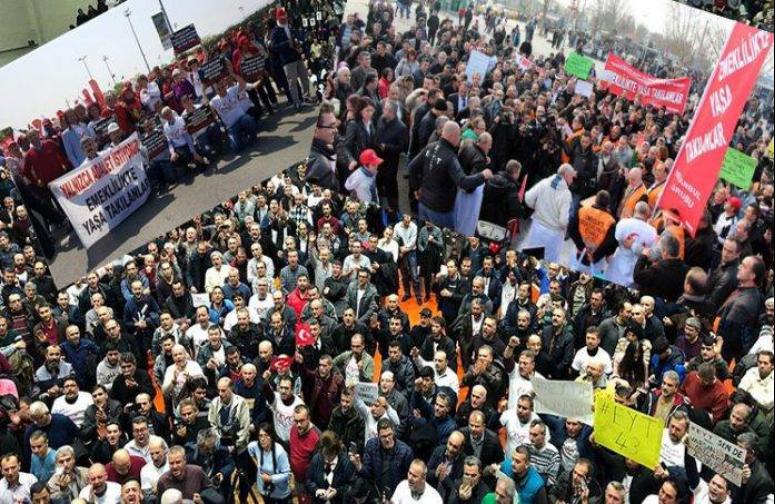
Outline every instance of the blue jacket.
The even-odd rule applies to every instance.
[[[131,334],[135,334],[137,329],[136,324],[141,318],[147,322],[148,326],[145,331],[151,333],[159,326],[159,321],[160,309],[155,299],[150,296],[142,296],[139,300],[133,297],[126,303],[124,311],[124,328]]]
[[[396,440],[390,468],[388,471],[388,481],[384,481],[384,488],[378,488],[384,495],[391,495],[399,483],[405,478],[414,455],[412,448],[400,440]],[[379,486],[383,468],[383,460],[386,455],[381,446],[379,439],[375,437],[369,440],[366,444],[364,450],[363,465],[359,475],[372,481]]]
[[[284,499],[290,496],[289,480],[291,472],[288,456],[285,450],[280,443],[274,442],[274,452],[261,450],[257,440],[248,444],[248,452],[258,468],[257,477],[258,490],[261,495],[267,496],[267,492],[260,474],[265,472],[271,476],[272,489],[268,496],[273,499]]]
[[[291,38],[289,38],[284,27],[279,26],[275,26],[270,34],[270,49],[279,59],[283,66],[297,61],[300,59],[300,55],[294,46],[293,39],[297,37],[289,26],[288,29],[291,33]]]
[[[72,366],[79,384],[83,386],[84,384],[89,383],[84,381],[88,372],[94,372],[99,361],[100,350],[95,343],[89,340],[81,338],[78,344],[74,345],[68,340],[64,341],[60,346],[65,357]]]
[[[550,441],[557,449],[561,451],[564,444],[568,437],[565,428],[565,418],[552,415],[540,415],[548,426],[551,436]],[[576,446],[580,457],[591,459],[593,456],[592,448],[589,439],[593,429],[587,425],[582,425],[581,431],[579,435],[576,439]]]
[[[661,385],[664,373],[671,370],[678,373],[681,384],[685,377],[685,358],[683,352],[675,346],[671,344],[671,354],[664,362],[660,361],[659,355],[652,355],[650,363],[651,372],[655,377],[657,386]]]
[[[534,504],[538,496],[542,491],[545,492],[545,483],[541,476],[533,466],[529,466],[527,473],[521,481],[515,481],[516,489],[518,497],[519,504]],[[501,471],[505,474],[514,478],[511,466],[511,458],[508,456],[501,466]]]

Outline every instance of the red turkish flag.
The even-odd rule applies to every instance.
[[[315,336],[311,333],[309,324],[305,323],[299,322],[296,326],[295,338],[296,346],[299,347],[309,346],[315,344],[316,340]]]
[[[773,34],[740,23],[736,23],[715,66],[668,178],[657,206],[663,209],[678,211],[682,223],[687,231],[694,236],[708,200],[717,181],[722,164],[738,120],[759,74],[761,68],[773,44]]]

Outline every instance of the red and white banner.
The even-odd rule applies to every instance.
[[[694,236],[708,200],[717,181],[722,164],[737,123],[773,42],[773,34],[736,22],[708,82],[696,112],[693,118],[657,206],[663,209],[677,209],[681,221],[689,233]]]
[[[517,54],[515,58],[516,63],[519,68],[524,71],[534,68],[534,63],[529,59],[523,55]]]
[[[681,114],[684,112],[691,88],[691,78],[686,77],[671,79],[660,79],[642,72],[612,53],[609,53],[605,66],[605,78],[601,78],[599,86],[617,95],[624,96],[629,100],[637,99],[645,105],[650,105],[664,109],[669,112]]]

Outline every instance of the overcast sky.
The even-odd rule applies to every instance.
[[[81,93],[81,89],[88,88],[88,76],[83,65],[77,58],[87,56],[86,62],[93,76],[104,90],[113,86],[102,56],[107,56],[109,65],[118,78],[134,76],[146,69],[124,13],[125,9],[130,9],[132,22],[151,66],[169,61],[173,56],[172,51],[163,50],[151,16],[160,11],[159,0],[130,0],[76,29],[66,33],[36,50],[0,68],[0,96],[4,97],[0,123],[0,128],[8,126],[23,128],[34,118],[54,115],[56,111],[66,107],[66,97],[72,103]],[[194,22],[200,37],[220,32],[243,18],[242,6],[246,16],[268,4],[270,0],[163,0],[171,22],[179,28]]]

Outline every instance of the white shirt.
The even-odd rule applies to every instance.
[[[163,132],[169,143],[171,143],[174,148],[187,146],[191,138],[188,132],[184,119],[180,116],[176,116],[171,123],[167,121],[163,121]]]
[[[165,392],[173,389],[173,397],[177,397],[182,390],[187,380],[194,377],[205,377],[205,376],[199,364],[192,360],[187,360],[185,367],[184,372],[178,374],[177,378],[175,378],[175,370],[177,369],[177,365],[173,364],[166,369],[163,381],[162,388]]]
[[[230,331],[233,327],[237,325],[237,311],[236,309],[229,312],[224,319],[224,323],[223,327],[224,331]],[[249,318],[250,322],[256,324],[260,323],[260,318],[258,313],[255,307],[248,306],[247,309],[249,314]]]
[[[93,399],[90,393],[79,391],[76,399],[72,404],[68,402],[64,396],[58,397],[53,403],[51,410],[51,414],[61,414],[70,418],[77,427],[81,428],[84,422],[85,413],[87,407],[93,404]]]
[[[79,498],[84,500],[88,503],[93,504],[118,504],[121,499],[121,484],[109,481],[106,482],[107,488],[102,496],[97,496],[93,499],[91,499],[91,495],[92,485],[90,484],[83,488],[79,494]]]
[[[661,447],[660,461],[667,467],[684,467],[685,447],[684,443],[673,443],[669,436],[669,431],[666,427],[663,432]]]
[[[0,504],[12,504],[19,501],[30,502],[31,497],[30,490],[31,486],[39,480],[33,475],[28,473],[20,472],[17,485],[10,489],[7,480],[4,476],[0,481]]]
[[[210,105],[216,112],[227,127],[230,128],[245,114],[239,96],[239,84],[235,84],[228,89],[224,97],[217,95],[210,101]]]
[[[775,395],[774,380],[775,372],[770,372],[765,378],[761,378],[758,367],[753,367],[746,372],[741,381],[738,388],[747,392],[751,395],[762,408],[768,411],[772,409],[775,401]]]
[[[259,298],[257,294],[252,295],[248,303],[248,307],[253,309],[257,313],[259,317],[264,318],[270,310],[274,308],[275,303],[271,294],[267,293],[266,297],[263,300]]]
[[[206,271],[205,278],[205,290],[208,294],[212,291],[214,287],[222,287],[228,278],[229,274],[234,268],[229,265],[224,263],[217,269],[213,266]]]
[[[126,443],[123,448],[128,451],[130,455],[133,455],[144,459],[147,465],[153,465],[152,459],[150,455],[150,447],[151,441],[155,439],[160,442],[163,439],[158,436],[154,435],[150,435],[148,444],[144,447],[141,447],[137,445],[135,440],[133,439]]]
[[[519,372],[518,365],[516,363],[514,369],[508,374],[509,380],[509,389],[507,409],[515,409],[518,399],[523,395],[534,395],[534,390],[532,385],[531,378],[523,378]],[[537,374],[542,377],[539,373],[533,373]]]
[[[598,347],[596,355],[592,358],[589,354],[586,346],[578,350],[576,353],[571,366],[576,371],[584,371],[588,363],[594,360],[601,361],[604,365],[604,372],[607,376],[612,373],[612,360],[609,354],[602,347]]]
[[[509,408],[502,413],[500,419],[501,424],[506,427],[507,433],[507,449],[505,453],[510,454],[518,447],[524,444],[529,444],[530,441],[529,436],[530,423],[534,420],[540,418],[533,412],[527,422],[522,423],[517,416],[516,408]],[[549,434],[547,430],[547,444],[549,441]]]
[[[193,343],[194,348],[197,348],[208,341],[207,334],[209,323],[208,321],[208,327],[203,328],[198,324],[193,325],[186,331],[186,335],[187,339]]]
[[[156,467],[153,462],[147,463],[143,466],[140,473],[141,481],[141,489],[144,491],[152,491],[155,493],[156,486],[160,476],[169,470],[169,465],[166,460],[162,467]]]
[[[273,411],[275,432],[279,440],[284,442],[288,442],[290,437],[290,430],[293,423],[293,417],[294,409],[297,405],[304,404],[304,401],[294,394],[293,401],[290,405],[285,405],[281,399],[279,393],[275,392],[273,401],[269,406],[272,413]]]
[[[419,499],[414,499],[412,496],[408,481],[409,480],[403,480],[396,488],[391,498],[391,504],[442,504],[443,501],[440,495],[433,487],[426,483],[424,491]]]

